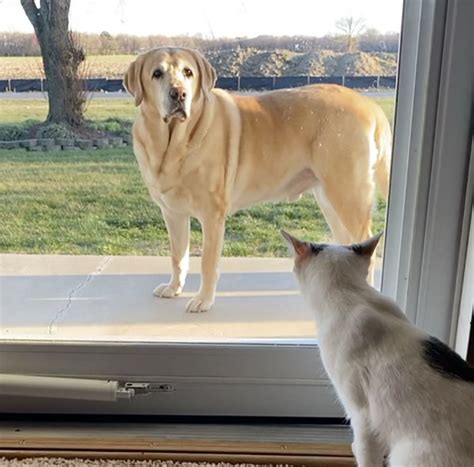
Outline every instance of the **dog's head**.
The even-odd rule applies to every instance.
[[[155,107],[166,124],[175,117],[182,122],[190,117],[193,105],[197,100],[202,98],[207,99],[211,90],[214,86],[216,81],[216,75],[215,71],[208,61],[198,52],[190,49],[170,47],[164,47],[155,49],[140,55],[130,65],[124,79],[124,84],[129,93],[135,98],[135,105],[139,106],[143,101]]]

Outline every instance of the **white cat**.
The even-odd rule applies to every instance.
[[[474,369],[444,344],[413,326],[396,304],[367,284],[366,279],[370,259],[381,235],[372,238],[361,244],[346,246],[314,244],[301,241],[282,231],[295,256],[295,272],[303,294],[314,311],[319,329],[319,342],[322,361],[351,422],[354,434],[353,452],[360,467],[382,466],[386,454],[391,467],[474,467]]]

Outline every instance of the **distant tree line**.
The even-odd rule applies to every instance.
[[[93,55],[135,54],[159,46],[170,45],[194,48],[204,51],[225,50],[240,48],[252,48],[263,50],[284,49],[296,52],[306,52],[322,50],[332,50],[338,52],[354,51],[359,50],[365,52],[383,52],[394,53],[398,52],[399,38],[399,33],[381,33],[374,29],[368,29],[350,40],[348,49],[348,34],[328,35],[321,37],[297,36],[260,36],[253,38],[229,38],[209,39],[198,36],[182,36],[168,37],[159,35],[147,36],[134,36],[123,34],[113,36],[106,31],[98,34],[74,33],[74,40],[87,54]],[[36,36],[32,33],[0,32],[0,56],[40,56],[41,52]]]

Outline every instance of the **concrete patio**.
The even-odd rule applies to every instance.
[[[155,286],[168,280],[170,268],[169,258],[157,257],[38,255],[2,254],[0,258],[0,339],[5,340],[88,341],[192,342],[277,341],[313,340],[317,333],[317,327],[312,315],[300,297],[292,271],[292,260],[283,258],[221,258],[221,273],[216,302],[212,310],[206,313],[196,314],[184,313],[185,303],[198,290],[200,258],[192,258],[187,284],[182,295],[175,299],[161,299],[151,295]],[[376,282],[380,281],[379,267]]]

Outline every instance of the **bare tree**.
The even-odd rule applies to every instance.
[[[48,84],[48,93],[49,107],[47,122],[66,124],[72,126],[80,125],[83,120],[83,114],[85,99],[82,82],[79,78],[78,71],[79,65],[85,60],[85,55],[82,49],[75,44],[74,38],[69,30],[69,20],[70,0],[40,0],[38,7],[33,0],[21,0],[21,4],[27,16],[34,28],[40,46],[45,74]]]
[[[335,25],[338,30],[342,32],[346,39],[347,47],[347,52],[352,52],[355,50],[356,40],[356,36],[362,33],[366,29],[364,18],[344,17],[336,21]]]

